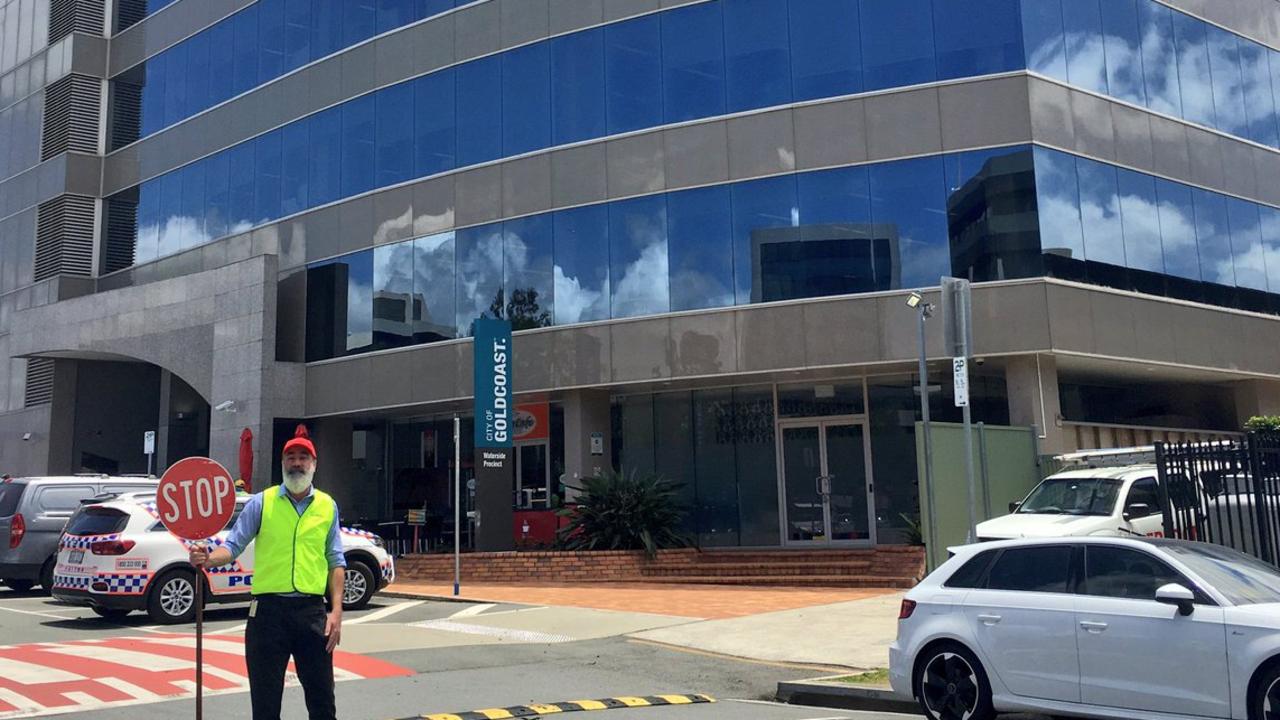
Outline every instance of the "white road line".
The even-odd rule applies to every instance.
[[[494,637],[504,641],[523,643],[561,643],[572,642],[573,638],[569,636],[544,633],[533,631],[519,630],[453,622],[448,620],[436,620],[412,623],[411,626],[456,633]]]
[[[162,696],[150,690],[141,687],[122,679],[115,677],[108,676],[104,677],[96,678],[96,682],[107,686],[117,690],[136,699],[143,700],[153,700],[160,699]]]
[[[0,610],[21,614],[63,620],[74,619],[70,616],[35,611],[21,610],[0,605]]]
[[[248,625],[245,624],[241,624],[217,631],[220,633],[225,634],[232,634],[244,631]]]
[[[203,647],[208,650],[244,656],[245,651],[245,644],[205,637]],[[145,639],[144,642],[151,644],[165,645],[188,648],[195,648],[197,640],[193,637],[180,637],[176,638],[167,638]]]
[[[87,679],[81,675],[50,667],[7,658],[0,658],[0,677],[23,684],[36,684],[40,683],[81,681]]]
[[[419,600],[401,603],[380,609],[372,613],[350,620],[344,621],[344,625],[362,624],[385,618],[402,611],[423,604],[424,601]]]
[[[465,608],[451,615],[450,618],[460,618],[476,616],[494,607],[494,604],[477,604]]]
[[[104,702],[87,693],[74,691],[60,693],[68,699],[73,701],[78,704],[77,710],[87,710],[96,708]]]
[[[248,688],[248,678],[237,673],[213,666],[206,662],[203,670],[205,674],[218,677],[222,679],[234,683],[237,687]]]
[[[0,688],[0,699],[21,711],[28,712],[39,712],[46,709],[44,706],[14,691],[4,688]]]
[[[193,668],[194,662],[144,652],[89,645],[51,647],[50,651],[71,656],[82,657],[104,661],[148,671],[183,670]]]

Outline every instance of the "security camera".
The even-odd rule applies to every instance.
[[[236,412],[236,403],[232,399],[218,404],[213,408],[217,411],[222,412]]]
[[[985,358],[979,357],[974,359],[974,363],[978,366],[982,366],[985,362]]]
[[[24,441],[30,441],[32,436],[31,432],[27,432],[23,434],[22,439]]]

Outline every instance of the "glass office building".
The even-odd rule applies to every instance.
[[[486,316],[510,319],[515,330],[515,385],[532,430],[520,439],[513,503],[531,518],[556,506],[575,479],[610,467],[663,474],[683,482],[690,531],[701,545],[757,547],[903,543],[918,512],[916,317],[902,299],[951,275],[975,282],[974,416],[990,425],[1034,426],[1043,454],[1161,434],[1234,431],[1245,416],[1280,410],[1280,9],[1269,0],[1043,0],[142,0],[113,3],[0,0],[0,264],[0,449],[19,472],[139,470],[132,434],[158,428],[162,461],[196,449],[233,463],[245,427],[257,438],[259,476],[296,422],[309,422],[344,512],[371,522],[396,520],[412,508],[451,518],[452,416],[469,426],[473,322]],[[958,419],[948,377],[930,394],[934,419]],[[927,347],[936,386],[948,365],[936,321]],[[107,421],[125,403],[138,419]]]

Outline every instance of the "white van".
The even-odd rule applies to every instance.
[[[1067,470],[1046,478],[1020,503],[1015,503],[1011,513],[979,524],[976,531],[979,541],[1043,537],[1086,536],[1147,536],[1158,537],[1163,535],[1163,518],[1155,464],[1138,464],[1118,467],[1091,468]]]

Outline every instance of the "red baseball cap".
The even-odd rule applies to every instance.
[[[299,448],[307,451],[313,458],[317,457],[316,449],[304,424],[299,424],[296,429],[294,437],[287,441],[283,449],[282,454],[287,454],[292,448]]]

